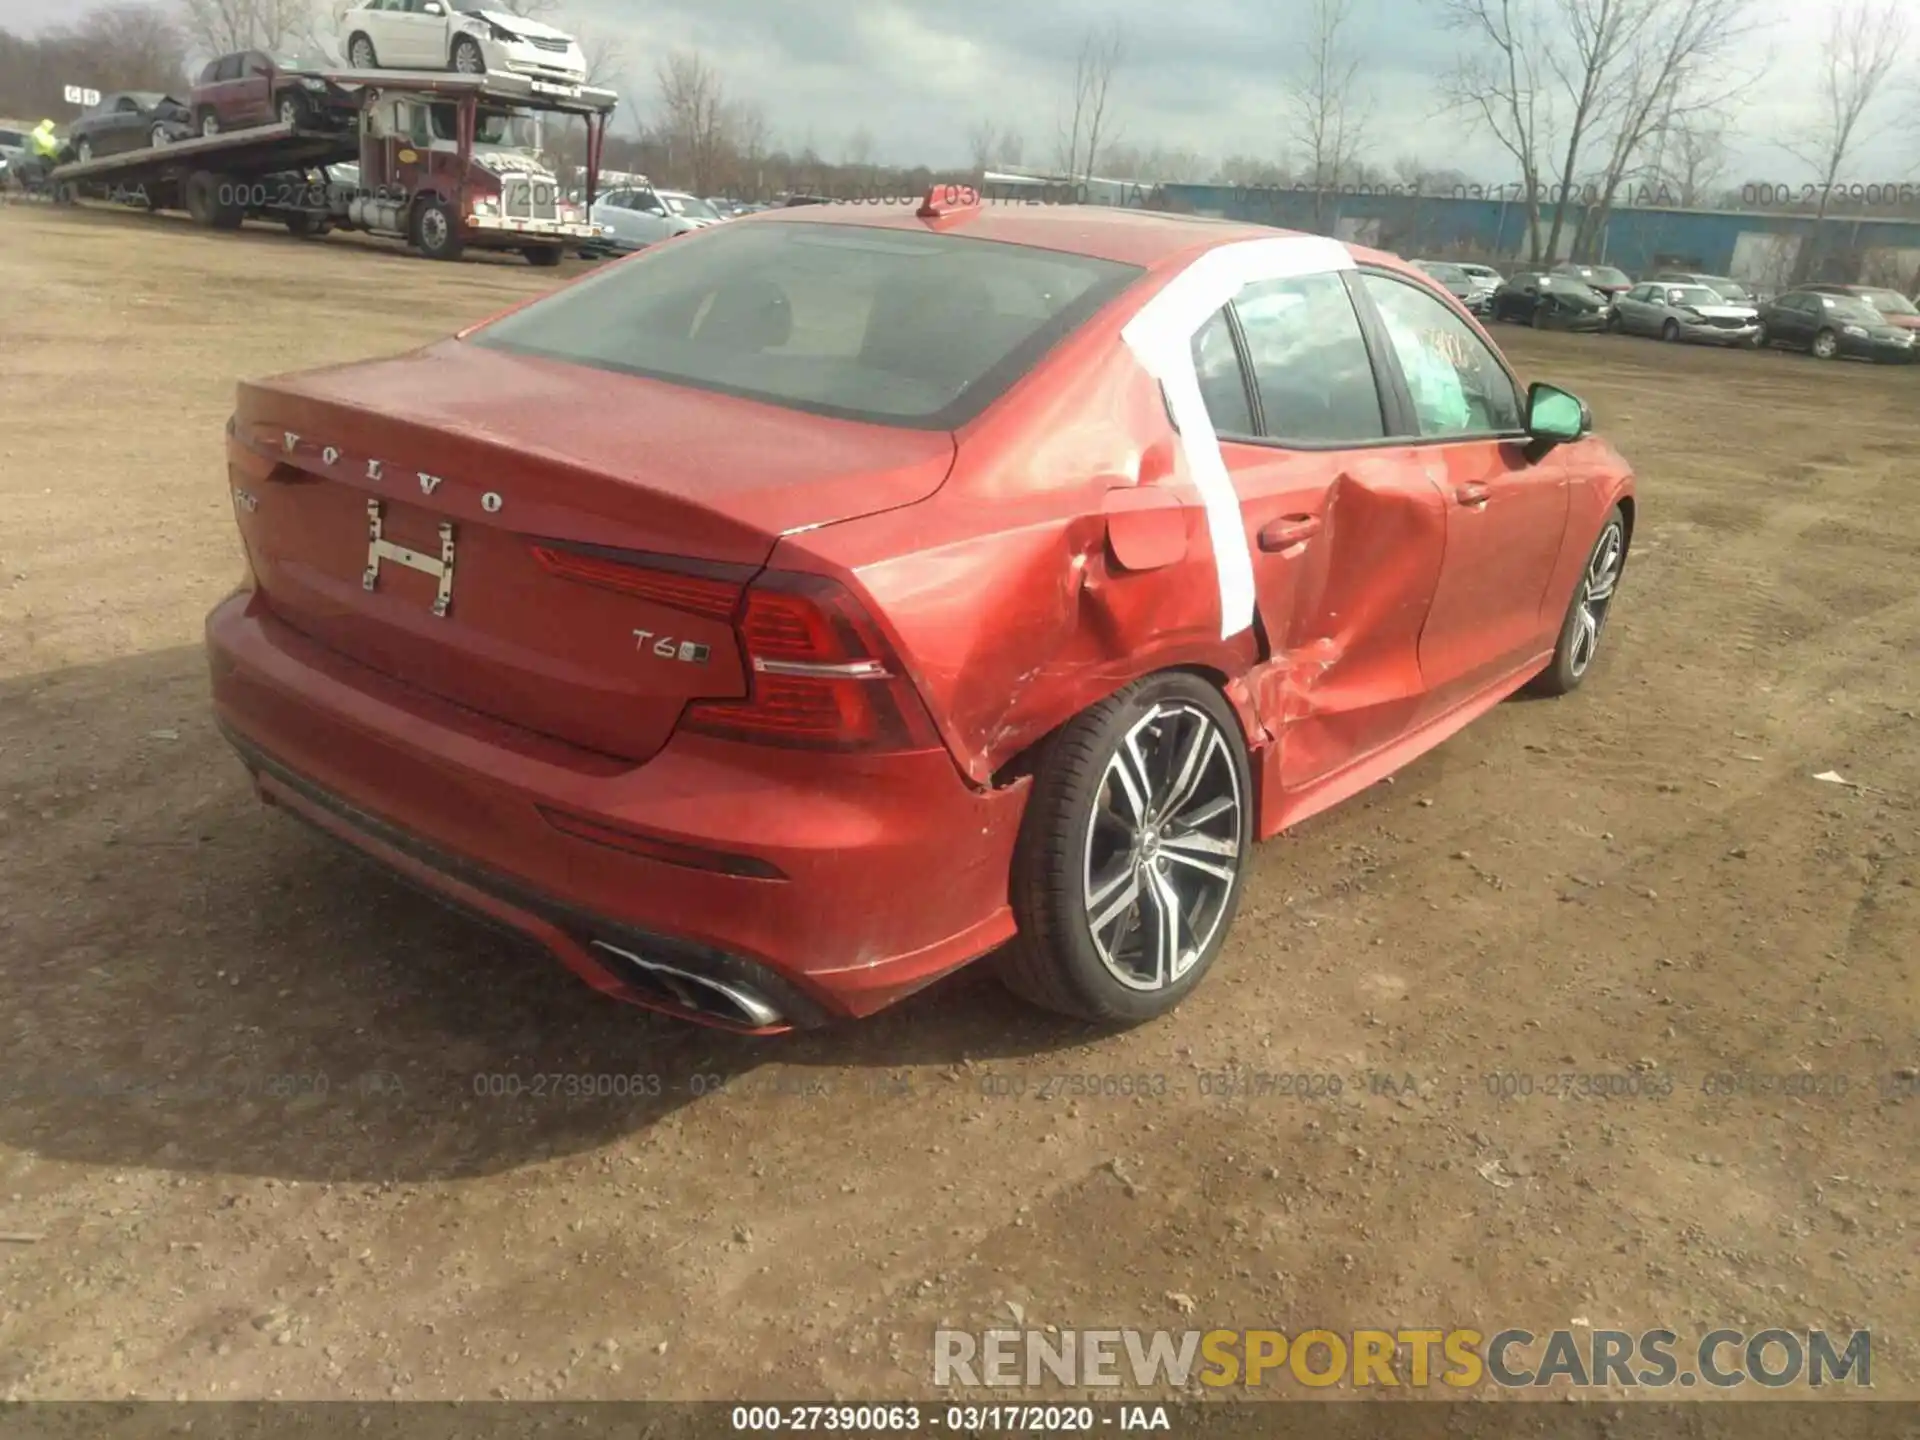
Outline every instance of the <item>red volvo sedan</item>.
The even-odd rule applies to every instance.
[[[228,443],[230,485],[252,577],[207,620],[215,706],[261,795],[433,891],[532,937],[602,992],[728,1029],[768,1033],[871,1013],[981,955],[1029,1000],[1087,1020],[1136,1023],[1171,1009],[1221,953],[1255,842],[1378,781],[1526,684],[1566,693],[1590,672],[1635,524],[1632,474],[1570,394],[1521,382],[1454,299],[1400,260],[1318,237],[1135,210],[982,205],[969,191],[936,191],[922,207],[802,206],[740,220],[634,256],[414,354],[241,385]]]

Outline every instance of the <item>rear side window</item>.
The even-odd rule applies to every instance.
[[[961,237],[853,226],[773,222],[722,226],[674,241],[503,318],[474,337],[483,346],[682,383],[833,416],[917,428],[950,429],[978,415],[1055,344],[1140,275],[1137,267],[1076,255]]]
[[[1257,433],[1242,368],[1226,309],[1219,310],[1196,334],[1192,344],[1193,359],[1201,393],[1216,435],[1250,437]]]
[[[1245,337],[1267,437],[1317,446],[1383,439],[1385,430],[1378,386],[1353,303],[1340,276],[1329,273],[1260,282],[1244,287],[1233,303]]]

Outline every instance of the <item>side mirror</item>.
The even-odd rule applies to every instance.
[[[1588,406],[1572,394],[1544,382],[1535,382],[1529,387],[1527,429],[1531,439],[1529,459],[1538,459],[1558,445],[1576,441],[1592,431],[1592,417]]]
[[[423,7],[423,13],[432,16],[444,16],[446,12],[441,0],[425,0]]]

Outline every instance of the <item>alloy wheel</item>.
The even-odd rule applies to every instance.
[[[203,136],[214,136],[220,132],[220,124],[217,116],[210,112],[202,117],[201,132]]]
[[[464,38],[454,44],[454,69],[461,74],[475,75],[485,73],[485,61],[477,43],[469,38]]]
[[[1113,978],[1135,991],[1160,991],[1177,983],[1208,951],[1225,914],[1241,865],[1242,784],[1225,735],[1212,715],[1185,700],[1158,703],[1127,730],[1107,763],[1088,823],[1082,874],[1085,914],[1096,953]]]
[[[1837,353],[1838,345],[1835,336],[1829,331],[1823,331],[1818,334],[1813,342],[1812,351],[1815,356],[1822,359],[1831,359]]]
[[[1574,678],[1583,675],[1595,655],[1622,569],[1624,557],[1624,537],[1622,525],[1613,520],[1604,529],[1595,547],[1582,583],[1582,591],[1575,619],[1576,630],[1569,649],[1568,664]]]
[[[76,147],[76,153],[78,160],[82,163],[90,162],[93,157],[92,147],[89,139],[83,137]]]

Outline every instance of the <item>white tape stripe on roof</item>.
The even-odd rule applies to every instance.
[[[1122,338],[1148,373],[1164,387],[1190,473],[1202,496],[1218,573],[1223,641],[1251,627],[1256,612],[1252,558],[1238,499],[1201,393],[1192,355],[1192,339],[1212,316],[1249,283],[1353,269],[1356,264],[1345,245],[1329,238],[1301,236],[1239,242],[1207,251],[1165,286],[1124,328]]]

